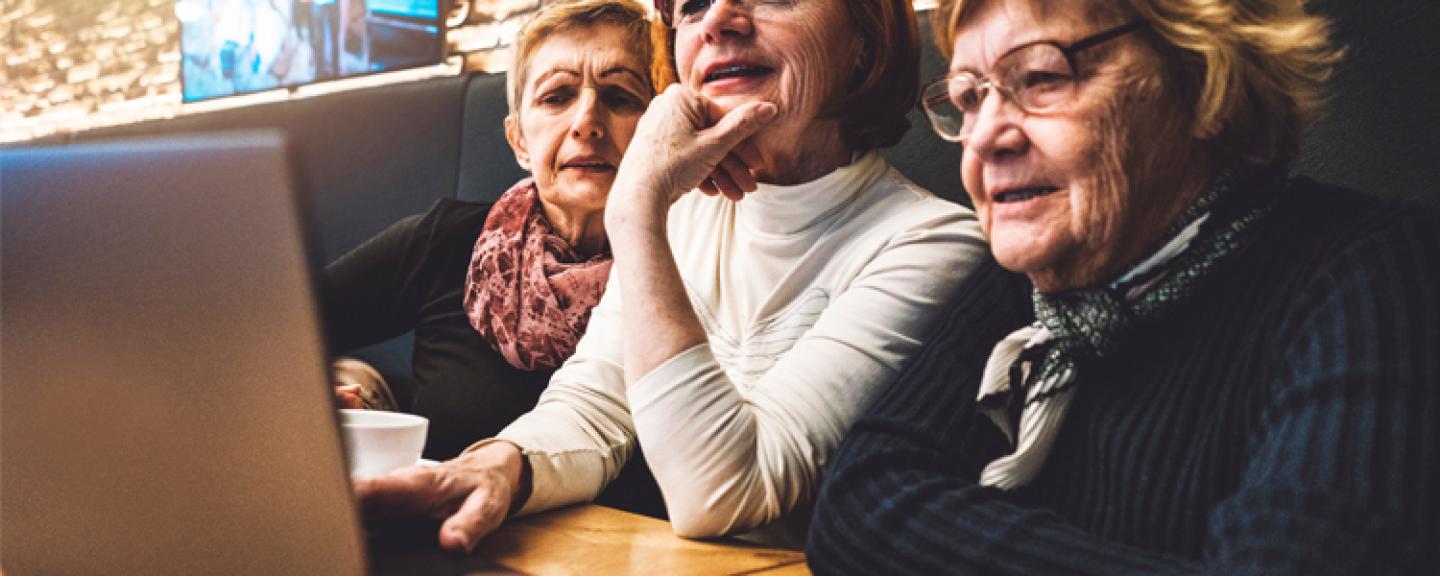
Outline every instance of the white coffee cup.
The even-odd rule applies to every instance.
[[[428,420],[421,416],[395,412],[373,410],[341,409],[339,419],[349,461],[350,473],[354,478],[368,478],[383,475],[400,468],[416,464],[420,460],[428,428]]]

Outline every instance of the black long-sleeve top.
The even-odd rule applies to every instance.
[[[474,330],[463,307],[465,282],[474,246],[492,205],[441,199],[426,213],[406,217],[327,266],[319,280],[326,338],[333,352],[342,353],[415,331],[411,359],[414,395],[397,399],[405,409],[431,420],[424,456],[433,459],[450,459],[474,442],[490,437],[534,406],[552,371],[548,370],[526,371],[513,367]]]
[[[809,563],[818,574],[1337,574],[1440,574],[1440,218],[1299,179],[1281,193],[1278,206],[1257,228],[1255,242],[1223,261],[1188,300],[1157,322],[1134,330],[1114,354],[1079,365],[1076,397],[1044,468],[1032,483],[1012,493],[976,484],[981,468],[1010,447],[992,424],[974,410],[978,383],[991,347],[1005,334],[1031,321],[1028,309],[999,281],[958,301],[936,336],[887,394],[856,424],[827,473],[809,539]]]

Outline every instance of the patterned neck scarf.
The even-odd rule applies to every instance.
[[[1274,206],[1274,192],[1283,174],[1279,170],[1233,169],[1218,174],[1207,192],[1186,210],[1165,237],[1170,238],[1157,252],[1107,286],[1053,294],[1033,293],[1037,321],[1007,336],[996,346],[986,365],[978,397],[979,408],[1011,442],[1014,452],[991,461],[981,473],[980,484],[1011,490],[1024,486],[1039,472],[1056,439],[1074,395],[1078,360],[1106,357],[1135,326],[1154,321],[1188,297],[1216,265],[1247,242],[1252,224],[1260,219]],[[1022,393],[1012,395],[1012,386]]]
[[[491,208],[482,231],[477,240],[467,276],[464,306],[472,326],[509,364],[523,370],[554,369],[573,353],[577,342],[586,329],[590,313],[602,295],[613,260],[607,252],[584,260],[565,240],[557,235],[542,210],[534,180],[526,177],[511,188]]]

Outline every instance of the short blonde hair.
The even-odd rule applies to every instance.
[[[1303,128],[1312,120],[1322,102],[1324,86],[1344,51],[1330,47],[1328,20],[1305,11],[1304,0],[1116,0],[1115,8],[1148,23],[1153,35],[1166,45],[1161,51],[1183,98],[1193,106],[1195,132],[1211,136],[1223,159],[1261,164],[1286,164],[1299,155]],[[943,0],[931,17],[936,44],[948,60],[952,54],[956,31],[974,12],[979,0]]]
[[[552,34],[577,28],[607,24],[621,27],[629,37],[629,45],[639,47],[640,55],[645,62],[652,95],[659,92],[671,77],[663,36],[663,25],[653,22],[645,7],[636,0],[551,0],[523,25],[512,44],[512,61],[507,76],[507,102],[510,115],[517,117],[528,73],[528,64],[536,49]],[[662,28],[657,44],[656,27]]]

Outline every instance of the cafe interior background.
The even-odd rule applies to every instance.
[[[518,29],[546,0],[441,0],[444,41],[440,64],[303,86],[298,90],[274,90],[185,103],[182,90],[182,21],[188,3],[214,4],[215,0],[0,0],[0,143],[22,141],[102,127],[310,95],[471,72],[505,72],[508,45]],[[1440,113],[1440,49],[1433,41],[1439,13],[1427,0],[1313,0],[1311,8],[1336,19],[1336,39],[1350,48],[1352,59],[1366,64],[1341,68],[1336,97],[1345,107],[1337,117],[1320,124],[1322,130],[1343,131],[1344,138],[1327,137],[1312,140],[1380,142],[1385,147],[1382,165],[1368,166],[1348,184],[1368,189],[1371,175],[1389,178],[1400,167],[1430,166],[1440,148],[1440,131],[1433,130]],[[1392,117],[1430,101],[1430,120]],[[917,11],[932,8],[935,0],[915,0]]]
[[[282,99],[290,96],[285,89],[197,102],[182,102],[182,18],[186,16],[186,0],[0,0],[0,91],[0,141],[9,142],[39,138],[48,135]],[[306,94],[335,90],[361,89],[378,84],[411,81],[431,76],[469,72],[504,72],[506,49],[520,25],[538,9],[543,0],[459,0],[445,16],[445,57],[442,64],[327,83],[334,86],[313,86]]]

